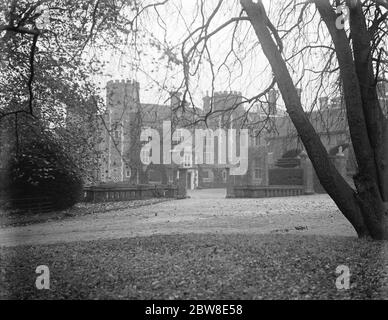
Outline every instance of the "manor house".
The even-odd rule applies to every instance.
[[[280,166],[293,166],[294,161],[303,150],[303,146],[289,117],[284,110],[279,107],[277,102],[279,95],[275,89],[268,93],[267,102],[248,109],[240,92],[215,92],[213,96],[205,95],[202,108],[193,107],[183,101],[181,93],[170,93],[170,104],[145,104],[140,101],[140,87],[138,81],[121,81],[108,81],[106,89],[106,110],[99,124],[101,137],[98,147],[101,153],[99,170],[97,180],[103,183],[141,183],[164,184],[172,183],[177,179],[178,167],[187,167],[189,189],[200,188],[225,187],[227,175],[226,168],[230,167],[230,163],[221,164],[217,162],[219,143],[219,137],[215,137],[214,150],[214,163],[196,164],[194,145],[190,156],[185,155],[180,164],[144,164],[144,160],[151,155],[141,150],[145,142],[140,141],[141,130],[148,128],[156,129],[161,132],[161,141],[163,121],[171,121],[173,133],[174,129],[185,128],[192,131],[197,128],[226,129],[249,129],[248,149],[249,148],[247,174],[235,180],[241,183],[259,185],[268,183],[267,167]],[[346,115],[343,100],[339,97],[320,97],[319,108],[307,114],[329,153],[335,155],[339,151],[344,153],[347,160],[347,171],[349,176],[355,172],[356,168],[346,120]],[[384,112],[388,113],[388,83],[383,83],[378,89]],[[208,158],[207,150],[203,147],[204,158]],[[237,149],[242,148],[236,138]]]

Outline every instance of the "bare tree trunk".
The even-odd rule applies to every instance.
[[[386,119],[384,128],[383,141],[386,142],[382,145],[384,145],[383,154],[383,164],[385,168],[385,169],[382,180],[384,184],[383,186],[384,194],[383,192],[383,197],[386,209],[388,210],[388,119]]]
[[[361,3],[358,2],[354,5],[350,3],[350,24],[353,37],[353,54],[345,30],[337,28],[335,22],[337,18],[329,0],[316,0],[315,3],[322,18],[328,29],[334,44],[343,84],[347,115],[350,133],[358,165],[358,173],[354,178],[357,191],[357,201],[360,207],[366,225],[372,237],[376,239],[388,239],[387,212],[383,202],[384,169],[382,160],[383,152],[383,116],[380,108],[374,83],[373,68],[370,55],[371,50],[369,35],[366,28],[364,16],[362,12]]]
[[[248,16],[267,58],[270,63],[289,115],[302,141],[311,160],[322,185],[337,205],[343,214],[351,223],[360,237],[370,236],[376,239],[388,239],[386,217],[379,189],[376,183],[378,175],[374,161],[372,148],[368,139],[368,133],[364,118],[362,101],[355,69],[349,62],[353,59],[350,53],[350,58],[345,47],[335,49],[341,50],[342,55],[337,53],[338,59],[342,61],[341,73],[344,83],[346,101],[348,106],[352,105],[353,110],[348,113],[348,120],[357,160],[362,171],[369,174],[363,174],[358,182],[358,193],[354,192],[338,172],[329,159],[327,152],[315,130],[309,121],[303,109],[294,84],[281,53],[270,32],[276,32],[270,25],[262,2],[254,3],[250,0],[240,0],[242,6]],[[349,46],[345,33],[345,40],[344,45]],[[352,90],[356,90],[354,94],[349,94]],[[325,5],[325,2],[317,1],[321,4]],[[274,38],[280,39],[275,33]],[[324,6],[322,10],[330,9]],[[330,20],[334,17],[329,14]],[[343,33],[338,35],[343,37]]]
[[[363,14],[361,1],[353,3],[348,0],[347,4],[350,9],[350,24],[353,47],[354,62],[360,89],[363,111],[368,132],[368,136],[373,152],[373,156],[376,168],[377,176],[376,182],[384,199],[385,189],[386,182],[384,180],[385,173],[387,169],[384,165],[384,138],[385,119],[379,103],[376,87],[376,79],[373,68],[371,50],[371,35],[367,27],[364,14]]]

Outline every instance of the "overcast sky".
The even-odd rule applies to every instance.
[[[198,10],[197,1],[189,0],[171,0],[165,5],[158,7],[159,19],[154,10],[150,10],[142,18],[140,27],[141,31],[137,40],[137,48],[143,51],[136,56],[134,46],[126,46],[121,53],[110,50],[103,53],[107,63],[103,76],[96,77],[102,85],[110,80],[123,79],[135,79],[140,83],[141,91],[141,101],[145,103],[164,103],[168,97],[167,91],[177,89],[181,83],[183,74],[181,65],[169,64],[162,52],[156,49],[155,45],[151,46],[148,42],[159,43],[162,48],[171,47],[181,60],[180,50],[183,39],[187,37],[189,30],[193,30],[202,23],[199,18],[195,16]],[[261,54],[255,37],[253,32],[248,32],[249,23],[241,22],[242,27],[238,29],[239,36],[244,43],[244,47],[235,42],[235,50],[241,60],[242,64],[236,62],[236,57],[231,55],[225,64],[234,71],[231,76],[226,66],[218,68],[224,60],[231,47],[233,24],[215,36],[210,42],[209,47],[215,68],[217,72],[215,87],[215,91],[240,91],[245,95],[253,95],[261,88],[265,88],[271,80],[270,73],[265,57]],[[198,78],[191,78],[192,90],[194,94],[195,102],[201,106],[203,97],[207,91],[211,92],[211,73],[209,67],[202,67]],[[211,25],[210,30],[214,29],[232,17],[237,16],[241,9],[239,1],[227,0],[223,5]],[[208,16],[218,2],[217,0],[206,0],[206,15]],[[247,53],[251,50],[254,55]]]
[[[201,19],[197,16],[199,0],[169,0],[167,4],[158,7],[159,17],[154,10],[148,10],[146,15],[142,16],[139,26],[140,31],[136,39],[137,46],[130,45],[123,47],[120,53],[110,50],[102,53],[108,63],[103,76],[97,77],[102,87],[108,80],[123,79],[135,79],[140,83],[141,91],[141,103],[167,103],[168,92],[177,88],[181,83],[183,74],[181,65],[169,64],[167,59],[160,50],[156,49],[156,44],[162,48],[171,48],[181,60],[181,44],[190,31],[201,25]],[[241,21],[235,35],[234,49],[235,53],[229,55],[234,25],[233,23],[211,39],[209,43],[209,49],[216,72],[215,85],[215,91],[241,91],[244,97],[252,97],[267,87],[272,82],[272,73],[255,35],[248,21]],[[304,79],[298,86],[304,89],[302,100],[308,110],[315,93],[314,86],[309,80],[316,77],[316,71],[326,63],[325,58],[318,51],[313,53],[301,55],[301,59],[290,68],[291,75],[296,82],[303,73]],[[295,34],[285,41],[285,54],[291,55],[295,51],[294,39],[300,39],[301,45],[318,44],[330,45],[330,37],[323,37],[316,43],[316,38],[319,15],[316,15],[312,24],[302,31],[297,29]],[[202,107],[202,98],[206,93],[211,91],[211,71],[208,63],[204,63],[197,76],[191,79],[191,91],[197,106]],[[212,22],[209,31],[213,30],[226,21],[239,15],[241,8],[238,0],[226,0]],[[275,24],[279,18],[279,7],[285,4],[285,0],[264,0],[269,17]],[[205,16],[209,16],[219,0],[205,0]],[[298,10],[290,16],[289,22],[295,23],[298,19],[299,15]],[[324,94],[333,97],[337,92]],[[312,4],[310,13],[315,10]],[[158,0],[148,0],[153,3]]]

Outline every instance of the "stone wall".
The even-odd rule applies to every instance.
[[[304,186],[235,186],[233,189],[234,194],[233,198],[258,198],[279,197],[299,196],[305,194],[305,190]]]
[[[176,198],[178,193],[177,190],[179,189],[175,186],[162,186],[140,185],[135,186],[121,186],[111,187],[113,186],[105,187],[88,187],[84,188],[83,201],[86,202],[103,202],[124,201],[144,199],[164,197],[167,198]]]
[[[124,182],[120,183],[107,183],[94,186],[85,187],[83,194],[82,201],[87,202],[104,202],[125,201],[155,198],[171,198],[182,199],[187,197],[187,169],[179,168],[178,170],[179,174],[179,178],[174,180],[174,184],[162,184],[153,185],[149,184],[145,185],[129,185]]]
[[[268,183],[264,185],[253,185],[248,179],[243,183],[236,183],[236,178],[229,175],[229,169],[228,172],[227,197],[231,198],[236,197],[253,197],[257,198],[266,197],[294,196],[306,194],[320,193],[324,191],[317,178],[311,162],[306,153],[304,151],[300,153],[300,168],[274,168],[268,169]],[[345,179],[347,178],[346,163],[346,158],[340,149],[337,155],[329,157],[339,172]]]

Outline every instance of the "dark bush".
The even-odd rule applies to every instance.
[[[82,179],[77,169],[71,159],[59,145],[51,141],[34,141],[22,147],[14,158],[10,162],[8,170],[7,196],[11,199],[11,205],[16,209],[25,209],[25,201],[22,199],[31,198],[44,198],[50,205],[53,210],[64,209],[71,207],[78,201],[82,191]]]

